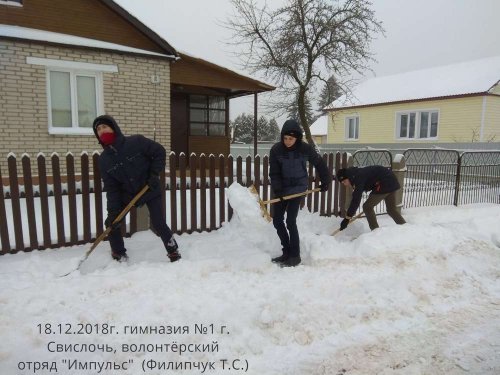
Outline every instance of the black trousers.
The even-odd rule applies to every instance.
[[[171,238],[173,234],[171,230],[167,224],[166,225],[166,220],[162,212],[161,195],[146,202],[149,211],[151,223],[156,232],[160,237],[166,249],[168,243]],[[122,235],[120,229],[115,229],[117,230],[112,230],[108,236],[112,251],[117,253],[122,254],[126,252]]]
[[[277,231],[277,233],[280,239],[283,250],[283,254],[287,255],[290,257],[296,257],[300,256],[300,240],[296,221],[302,197],[296,198],[275,203],[274,207],[273,224]],[[286,214],[286,227],[284,220],[285,212]]]

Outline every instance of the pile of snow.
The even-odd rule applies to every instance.
[[[126,364],[119,374],[139,374],[144,363],[214,363],[215,369],[206,373],[225,374],[230,363],[249,374],[500,374],[500,256],[499,205],[480,205],[415,208],[402,211],[408,224],[399,227],[387,216],[378,217],[380,228],[370,233],[365,219],[359,219],[335,237],[329,235],[340,223],[340,218],[327,218],[301,210],[298,218],[303,264],[294,268],[280,268],[269,261],[282,250],[274,228],[261,217],[258,204],[245,188],[234,187],[227,192],[235,213],[232,220],[217,231],[177,236],[183,260],[169,264],[160,239],[150,232],[141,232],[125,240],[130,258],[128,264],[110,261],[108,242],[100,244],[79,271],[60,277],[75,267],[89,245],[0,256],[0,312],[0,374],[31,374],[36,363],[55,363],[59,373],[89,374],[91,366],[106,362]],[[167,334],[130,332],[125,326],[186,327],[186,331]],[[85,334],[75,334],[80,324],[114,325],[117,333],[107,334],[93,330]],[[117,352],[81,351],[82,344],[107,344]],[[124,346],[145,344],[143,350],[123,351]],[[76,350],[61,352],[55,350],[57,343]],[[209,346],[216,344],[202,353],[194,349],[197,344]],[[76,360],[81,365],[69,372],[68,364]],[[170,373],[201,373],[194,368]],[[169,372],[155,368],[147,374],[164,374]],[[179,345],[193,349],[179,354]],[[204,333],[197,329],[202,326],[209,329]],[[40,369],[37,374],[54,373]],[[104,370],[100,374],[112,374],[116,372]]]

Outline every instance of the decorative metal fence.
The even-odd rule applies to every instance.
[[[495,203],[500,203],[500,151],[496,152],[488,152],[473,151],[469,152],[464,152],[461,156],[459,162],[459,174],[456,197],[454,205],[484,202]]]
[[[473,151],[460,153],[456,150],[410,149],[403,153],[406,161],[407,171],[405,180],[403,197],[404,207],[410,207],[444,205],[453,205],[484,202],[500,203],[500,151]]]
[[[77,173],[74,168],[75,160],[70,153],[64,158],[67,175],[61,176],[61,160],[55,153],[47,161],[44,155],[39,155],[36,160],[37,168],[33,167],[31,158],[25,154],[21,159],[23,175],[18,177],[18,161],[14,155],[8,156],[8,185],[0,184],[0,254],[76,245],[91,242],[102,233],[105,210],[105,196],[98,167],[98,154],[91,155],[81,154],[81,170]],[[215,230],[232,217],[233,211],[226,199],[225,189],[235,181],[245,186],[254,185],[263,200],[271,199],[268,156],[252,158],[194,155],[188,158],[183,154],[179,156],[172,153],[169,158],[169,165],[179,167],[169,169],[161,174],[162,188],[165,192],[163,206],[167,221],[175,233],[186,233]],[[311,193],[304,202],[309,210],[324,215],[338,215],[340,204],[338,184],[326,193]],[[130,235],[137,231],[137,211],[134,207],[122,227],[123,235]],[[330,171],[341,166],[341,154],[323,154]],[[319,181],[310,165],[309,189],[318,187]],[[0,169],[0,181],[4,180]]]
[[[391,152],[387,150],[358,150],[352,154],[353,160],[353,166],[358,167],[362,167],[374,165],[381,165],[386,167],[391,168],[393,159]]]

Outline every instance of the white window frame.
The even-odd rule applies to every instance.
[[[439,137],[440,113],[439,109],[427,109],[409,110],[397,111],[395,114],[395,139],[398,140],[412,141],[433,140],[437,140]],[[401,115],[408,115],[408,119],[412,113],[415,114],[415,130],[414,137],[400,137],[401,129]],[[420,138],[421,122],[421,114],[426,112],[429,114],[429,122],[427,132],[428,137]],[[436,136],[432,137],[430,136],[431,130],[431,121],[432,113],[437,113],[437,127]],[[408,126],[407,134],[408,136],[409,128]]]
[[[43,65],[46,69],[46,84],[47,102],[48,124],[48,130],[49,134],[79,135],[93,135],[93,128],[79,127],[78,120],[77,85],[77,76],[83,76],[95,78],[96,98],[96,106],[97,116],[104,114],[104,103],[103,72],[109,72],[116,73],[118,70],[116,65],[110,65],[85,63],[70,61],[28,57],[27,64]],[[54,127],[52,124],[52,114],[50,84],[50,72],[64,72],[70,74],[71,105],[72,113],[72,120],[71,127]]]
[[[358,141],[359,139],[360,125],[360,117],[357,113],[356,115],[352,115],[348,116],[345,117],[345,140],[348,141]],[[354,130],[355,136],[354,138],[349,137],[350,132],[349,131],[350,124],[350,120],[355,120],[355,128],[358,128]]]

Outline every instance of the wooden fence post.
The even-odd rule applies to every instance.
[[[50,221],[50,217],[48,199],[48,188],[46,166],[46,159],[43,154],[39,154],[37,157],[38,172],[39,184],[39,191],[41,211],[42,218],[43,236],[43,244],[44,248],[48,248],[52,246],[51,232],[50,228],[51,226]]]
[[[31,168],[31,161],[29,156],[26,153],[22,158],[22,163],[24,186],[25,197],[26,205],[26,210],[28,225],[30,241],[30,250],[35,250],[39,248],[38,241],[36,220],[34,198],[32,175]]]
[[[8,156],[9,179],[10,189],[10,196],[12,207],[12,211],[14,226],[14,232],[16,245],[15,250],[20,251],[24,250],[24,239],[21,218],[20,198],[19,189],[19,181],[17,171],[17,166],[16,157],[13,155]]]
[[[11,248],[10,246],[10,242],[8,229],[6,212],[3,185],[3,179],[2,174],[0,168],[0,235],[2,248],[1,249],[0,254],[5,254],[9,252]]]

